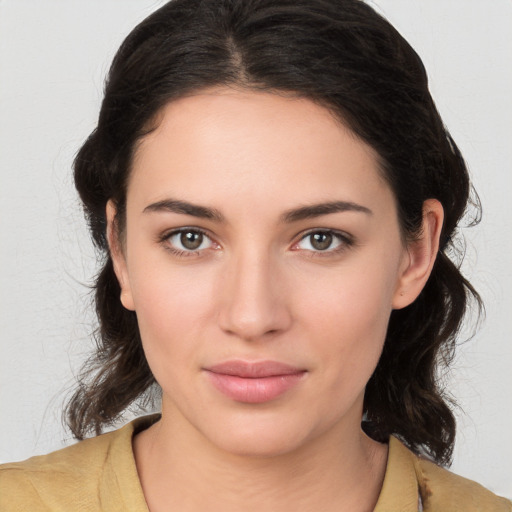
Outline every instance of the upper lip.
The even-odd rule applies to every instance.
[[[263,361],[252,362],[240,360],[230,360],[204,368],[208,371],[215,373],[240,377],[245,378],[260,378],[285,375],[291,375],[305,372],[305,370],[280,362],[267,360]]]

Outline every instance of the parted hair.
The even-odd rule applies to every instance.
[[[430,278],[418,298],[406,308],[392,312],[381,358],[367,385],[364,400],[364,429],[378,441],[394,434],[413,450],[442,463],[450,463],[456,429],[451,400],[443,388],[439,372],[451,363],[463,317],[471,302],[481,307],[479,296],[460,272],[458,226],[469,205],[475,208],[477,220],[480,206],[472,198],[467,168],[458,148],[444,126],[430,94],[426,71],[417,53],[387,21],[361,0],[172,0],[149,16],[128,35],[116,54],[107,77],[97,126],[77,153],[74,165],[74,177],[93,239],[101,256],[101,267],[94,284],[98,326],[95,334],[97,349],[82,371],[76,391],[67,405],[66,420],[75,438],[81,439],[113,423],[130,405],[158,390],[143,351],[135,312],[124,309],[120,301],[120,287],[114,272],[106,235],[106,202],[111,199],[116,203],[119,235],[124,231],[127,182],[136,145],[152,128],[164,104],[207,87],[221,85],[295,95],[312,100],[330,110],[361,139],[377,151],[381,172],[395,195],[403,240],[412,241],[420,234],[423,202],[431,197],[439,200],[445,210],[440,247]]]

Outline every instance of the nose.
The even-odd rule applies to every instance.
[[[278,264],[274,262],[269,254],[259,254],[253,253],[232,257],[229,266],[223,274],[221,288],[221,308],[219,314],[219,324],[222,330],[241,339],[248,341],[256,341],[283,332],[289,328],[292,320],[287,301],[286,294],[279,271]]]

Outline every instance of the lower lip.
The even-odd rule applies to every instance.
[[[304,377],[306,372],[257,378],[246,378],[207,371],[208,375],[215,388],[228,397],[239,402],[250,403],[254,404],[267,402],[277,398],[298,384]]]

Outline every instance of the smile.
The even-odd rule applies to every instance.
[[[216,389],[229,398],[239,402],[256,404],[270,401],[280,396],[298,384],[306,375],[307,371],[286,364],[273,361],[252,362],[238,361],[228,361],[205,369],[210,381]]]

